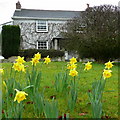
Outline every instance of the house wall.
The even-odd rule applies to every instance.
[[[19,25],[21,29],[21,49],[37,48],[37,41],[48,41],[48,49],[52,48],[51,47],[51,43],[52,39],[60,34],[61,30],[63,30],[63,26],[66,21],[62,20],[64,21],[60,20],[48,20],[48,32],[36,32],[36,20],[14,20],[14,25]]]

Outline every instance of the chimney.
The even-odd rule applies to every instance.
[[[87,8],[89,8],[89,4],[87,4]]]
[[[21,5],[19,1],[16,3],[16,9],[21,9]]]

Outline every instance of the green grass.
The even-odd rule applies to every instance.
[[[59,115],[63,115],[61,114],[66,113],[70,112],[70,113],[70,117],[73,118],[90,118],[92,117],[91,112],[91,105],[89,104],[90,102],[87,94],[89,89],[90,90],[91,90],[92,82],[93,82],[100,79],[104,68],[105,67],[104,64],[93,63],[93,67],[92,69],[88,71],[84,71],[84,64],[80,63],[77,63],[77,71],[79,72],[79,76],[77,78],[79,92],[78,93],[78,97],[76,106],[73,112],[71,112],[68,109],[67,111],[67,107],[66,96],[63,94],[65,93],[61,94],[56,93],[54,87],[55,75],[60,72],[65,72],[67,64],[67,62],[52,62],[48,65],[40,63],[36,66],[38,70],[38,71],[42,71],[42,81],[40,89],[41,92],[45,87],[45,99],[50,99],[50,96],[55,95],[56,95],[56,100],[58,101]],[[107,80],[105,88],[103,95],[103,99],[102,100],[103,104],[103,108],[104,116],[108,116],[112,118],[117,118],[118,116],[118,64],[115,64],[112,69],[112,77],[108,79]],[[26,104],[25,107],[25,112],[24,117],[27,118],[33,118],[35,117],[33,113],[33,105],[31,104]],[[3,80],[8,78],[11,70],[12,63],[1,63],[3,68],[4,68],[5,73],[4,74],[2,77]],[[16,76],[16,80],[20,82],[21,84],[25,84],[26,78],[26,77],[25,73],[24,73],[20,75],[20,73],[17,73]],[[32,68],[32,66],[30,62],[26,62],[28,63],[25,63],[27,69],[31,70]],[[4,97],[5,93],[5,89],[3,85],[2,89],[3,91],[3,99],[5,99]],[[85,115],[81,116],[80,117],[80,113],[86,113]],[[68,78],[71,80],[74,78],[70,77]],[[26,99],[26,100],[23,102],[30,101]],[[111,92],[109,91],[110,89],[111,91]],[[113,89],[113,93],[112,91]]]

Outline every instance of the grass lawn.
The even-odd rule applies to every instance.
[[[64,73],[66,70],[67,62],[52,62],[47,65],[40,62],[41,63],[38,63],[36,67],[38,71],[42,71],[42,76],[41,85],[39,91],[42,92],[44,88],[44,99],[49,100],[51,100],[51,96],[56,96],[56,99],[54,100],[58,101],[59,116],[60,115],[62,115],[64,113],[69,113],[70,118],[90,118],[92,117],[91,110],[91,105],[88,96],[88,90],[91,90],[92,82],[96,81],[100,79],[104,68],[105,66],[104,64],[92,63],[93,67],[92,69],[88,71],[84,71],[84,64],[80,63],[81,62],[77,63],[77,70],[79,74],[76,78],[77,83],[78,87],[78,95],[77,102],[75,106],[75,108],[71,113],[67,108],[67,99],[65,94],[63,93],[57,93],[55,90],[54,85],[55,79],[55,75],[59,73],[60,72]],[[112,77],[107,79],[106,80],[106,85],[104,90],[102,102],[103,104],[103,116],[107,116],[113,118],[118,118],[118,64],[114,64],[113,68],[111,69],[112,71]],[[25,106],[23,116],[25,118],[34,118],[36,117],[33,110],[33,104],[25,104]],[[4,68],[4,73],[1,80],[8,79],[11,70],[12,64],[13,63],[0,63],[2,64],[2,68]],[[24,73],[21,74],[17,72],[15,77],[16,81],[20,82],[22,84],[21,85],[25,86],[26,82],[26,74]],[[2,86],[4,104],[3,105],[3,110],[6,109],[5,100],[6,99],[5,94],[5,88],[6,87]],[[30,62],[26,62],[25,65],[28,67],[26,67],[30,72],[32,68],[32,66]],[[24,103],[30,101],[29,94],[26,100],[24,100]],[[69,81],[73,80],[73,79],[70,75],[69,77]],[[12,96],[13,101],[14,99],[14,97],[16,96]],[[14,76],[14,69],[12,73]],[[43,116],[40,117],[44,117],[44,114]]]

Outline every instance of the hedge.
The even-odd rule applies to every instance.
[[[4,25],[2,28],[2,55],[6,58],[13,56],[17,56],[19,51],[20,43],[20,30],[19,26],[11,25]]]
[[[33,49],[27,49],[23,50],[20,50],[19,52],[19,56],[24,56],[26,61],[27,58],[32,58],[34,55],[35,54],[39,52],[40,54],[41,52],[41,57],[43,58],[48,56],[48,54],[50,58],[61,57],[65,56],[64,55],[64,51],[56,50],[51,49],[49,50]]]

